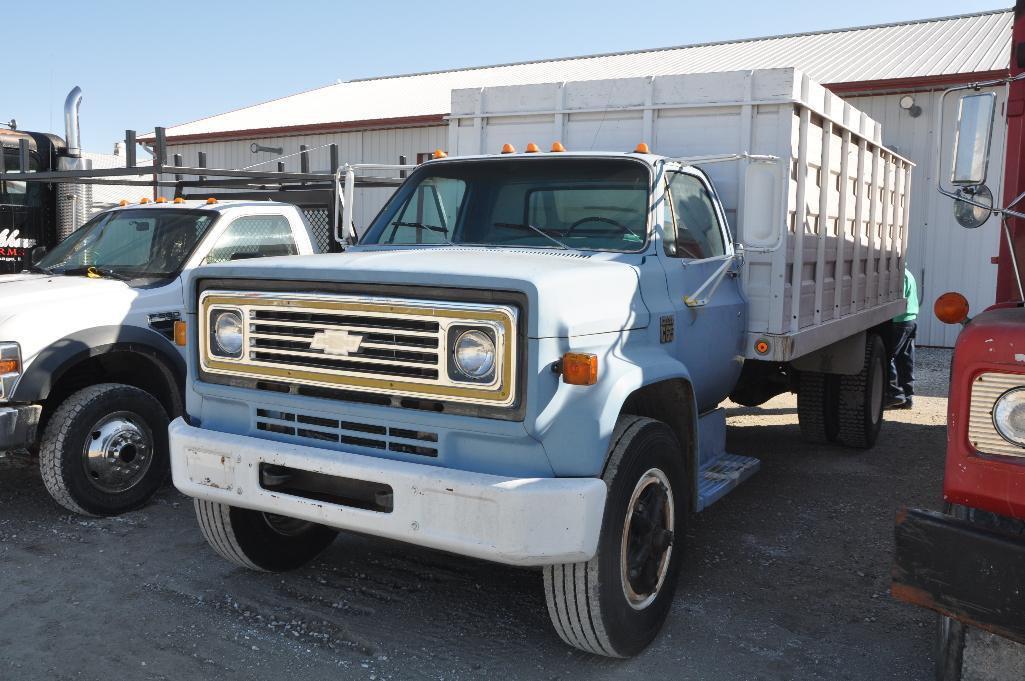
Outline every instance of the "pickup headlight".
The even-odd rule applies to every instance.
[[[454,326],[449,331],[451,353],[450,362],[450,376],[453,380],[481,383],[491,383],[495,378],[497,359],[497,351],[493,329]]]
[[[1025,446],[1025,388],[1016,388],[1003,393],[996,401],[993,408],[993,422],[997,431],[1003,438],[1012,443],[1021,446]]]
[[[244,330],[241,310],[227,309],[220,308],[210,311],[210,351],[213,356],[232,358],[241,358],[244,340]]]
[[[21,376],[22,368],[20,345],[15,342],[1,342],[0,347],[0,399],[7,400],[12,396],[15,387]]]

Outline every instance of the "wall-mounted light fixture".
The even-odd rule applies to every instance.
[[[915,99],[911,94],[906,94],[901,97],[899,101],[899,106],[906,111],[912,118],[916,118],[920,116],[922,112],[922,108],[915,103]]]

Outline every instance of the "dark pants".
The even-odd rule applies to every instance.
[[[892,322],[891,343],[891,359],[889,371],[889,380],[888,395],[893,398],[906,400],[910,402],[914,393],[914,377],[916,322],[911,320],[904,322]]]

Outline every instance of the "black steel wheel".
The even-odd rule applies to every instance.
[[[672,430],[664,423],[645,417],[621,416],[617,424],[603,478],[609,487],[596,556],[586,562],[546,566],[542,573],[550,618],[558,634],[567,644],[594,654],[613,657],[628,657],[638,654],[654,640],[667,617],[674,595],[684,551],[683,539],[690,499],[682,448]]]

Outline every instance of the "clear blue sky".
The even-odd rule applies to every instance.
[[[127,127],[144,132],[157,125],[169,126],[343,80],[409,72],[695,43],[882,23],[987,10],[1012,5],[1011,0],[863,0],[849,4],[826,0],[702,2],[691,0],[647,0],[640,2],[593,0],[528,0],[347,2],[343,0],[221,0],[160,2],[76,0],[3,2],[4,91],[0,97],[0,121],[16,118],[21,129],[63,133],[62,106],[66,93],[76,84],[85,92],[81,115],[83,147],[106,153]]]

